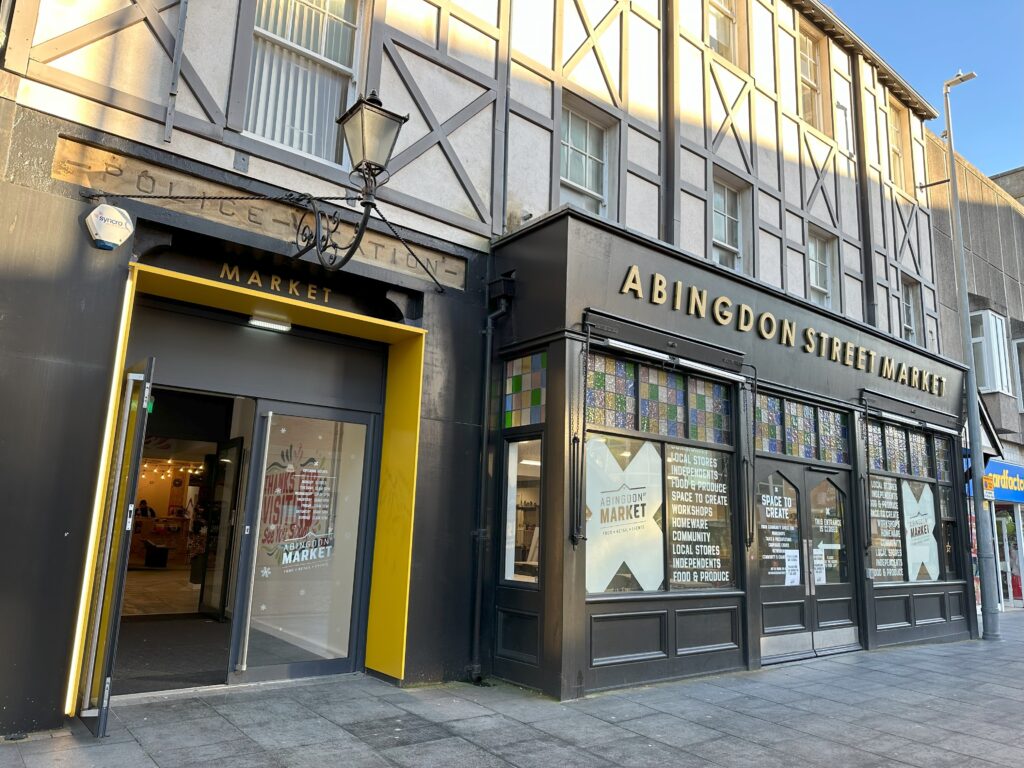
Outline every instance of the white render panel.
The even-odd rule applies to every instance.
[[[659,32],[638,15],[629,13],[629,54],[628,58],[629,76],[628,88],[630,113],[656,129],[660,127],[660,69],[661,49]]]
[[[41,0],[32,42],[33,46],[78,28],[86,24],[123,8],[126,3],[122,0],[92,0],[86,3],[79,0]]]
[[[513,114],[509,116],[509,124],[507,170],[507,194],[508,218],[519,220],[527,213],[536,216],[550,209],[550,186],[553,167],[550,154],[551,132]]]
[[[227,40],[234,40],[236,31],[238,0],[202,0],[204,1],[189,3],[183,53],[187,56],[218,105],[225,111],[229,92],[233,53],[232,46],[223,44]],[[168,24],[173,33],[177,28]]]
[[[459,8],[465,9],[479,18],[493,25],[497,26],[498,22],[498,0],[456,0],[455,5]]]
[[[680,151],[680,179],[702,190],[705,190],[706,178],[706,162],[703,157],[690,151],[683,147]]]
[[[785,228],[786,236],[789,241],[802,244],[804,243],[803,226],[803,218],[795,213],[787,210],[785,214]]]
[[[765,282],[778,288],[782,287],[781,243],[778,237],[762,230],[759,232],[758,277]]]
[[[772,13],[755,0],[751,3],[752,15],[752,24],[748,25],[752,32],[751,46],[753,50],[752,67],[752,73],[758,87],[770,93],[774,93],[776,89],[775,76],[775,30]]]
[[[482,87],[407,50],[399,48],[399,53],[426,99],[431,110],[439,122],[444,122],[485,92]]]
[[[797,251],[787,248],[786,253],[786,287],[788,292],[801,297],[805,297],[805,282],[804,255]]]
[[[857,168],[855,162],[841,155],[837,160],[837,165],[840,170],[838,181],[840,200],[840,206],[843,232],[853,238],[858,238],[860,233],[859,220],[860,213],[858,203],[858,187],[856,178]]]
[[[695,40],[699,40],[703,38],[703,16],[704,10],[702,0],[678,0],[679,27]]]
[[[859,273],[862,271],[861,260],[861,250],[856,246],[844,241],[841,245],[841,262],[844,269]]]
[[[495,77],[495,67],[497,51],[497,42],[493,39],[455,17],[451,17],[449,21],[448,34],[448,52],[451,57],[462,62],[488,76]]]
[[[489,210],[491,199],[491,188],[493,161],[494,105],[491,104],[450,134],[450,142],[463,165],[478,194]],[[432,200],[432,184],[429,178],[421,179],[422,188],[419,197],[426,200]]]
[[[648,136],[630,127],[627,134],[628,160],[656,174],[660,175],[659,143]]]
[[[863,321],[863,282],[859,279],[850,275],[844,275],[845,303],[844,309],[847,316],[859,321]]]
[[[387,187],[421,199],[427,199],[441,207],[472,219],[479,219],[478,215],[441,149],[438,145],[434,145],[393,176]]]
[[[758,176],[761,181],[776,189],[780,188],[778,164],[779,157],[776,115],[776,102],[759,92],[754,91],[756,124],[755,129],[754,144],[756,151]]]
[[[800,170],[801,156],[798,124],[790,118],[783,116],[782,121],[782,138],[785,191],[785,200],[792,205],[802,207],[801,175]]]
[[[796,61],[796,49],[794,37],[788,32],[780,27],[778,31],[778,46],[780,81],[779,88],[782,107],[790,113],[797,114]]]
[[[438,8],[423,0],[388,0],[386,12],[386,23],[391,26],[433,47],[437,47],[438,15]]]
[[[701,147],[705,145],[703,88],[704,78],[701,51],[684,39],[679,39],[679,92],[681,131],[682,137]]]
[[[544,116],[551,117],[552,113],[552,85],[550,81],[538,75],[531,70],[513,61],[509,80],[510,94],[512,99]]]
[[[680,245],[683,249],[695,254],[706,258],[705,249],[705,201],[687,193],[683,192],[680,196],[680,232],[681,238]]]
[[[634,174],[627,174],[626,185],[626,226],[652,237],[659,237],[659,188]]]
[[[512,0],[511,15],[511,46],[513,51],[548,67],[553,67],[554,0]]]
[[[386,94],[388,108],[400,114],[408,115],[409,119],[405,124],[399,134],[394,152],[394,157],[398,155],[405,149],[429,133],[429,127],[423,117],[390,59],[386,56],[382,60],[380,93]]]
[[[780,201],[776,198],[762,191],[758,197],[758,214],[759,218],[763,223],[768,224],[778,229],[781,228],[780,213]]]

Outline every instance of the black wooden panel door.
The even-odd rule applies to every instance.
[[[855,585],[852,575],[850,557],[852,553],[848,473],[787,462],[760,460],[758,464],[755,507],[758,553],[759,596],[762,628],[762,658],[765,663],[805,657],[858,647],[859,637],[857,622]]]

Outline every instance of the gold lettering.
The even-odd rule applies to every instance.
[[[633,293],[636,299],[642,300],[644,298],[640,278],[639,269],[637,265],[631,265],[628,271],[622,286],[620,289],[620,294]]]
[[[829,357],[832,362],[840,362],[841,356],[841,350],[842,342],[837,338],[833,336],[831,343],[830,353]]]
[[[863,347],[858,347],[856,362],[855,366],[857,370],[864,371],[866,368],[866,349]]]
[[[831,338],[830,334],[823,332],[819,332],[819,338],[820,342],[818,356],[823,358],[825,357],[829,339]]]
[[[281,278],[276,275],[272,275],[270,282],[270,289],[276,291],[280,291]]]
[[[814,351],[816,344],[816,334],[814,328],[806,328],[804,332],[804,337],[806,342],[802,349],[806,353],[811,353]]]
[[[867,354],[868,356],[868,363],[867,370],[869,373],[873,373],[875,366],[876,352],[873,350],[868,350]]]
[[[920,388],[920,370],[915,367],[911,367],[910,372],[910,386],[914,388]]]
[[[794,322],[783,318],[780,336],[780,343],[791,347],[795,346],[795,340],[796,326]]]
[[[247,285],[251,285],[255,284],[262,288],[263,286],[261,278],[258,272],[254,270],[247,281]]]
[[[325,287],[324,289],[323,287],[323,296],[324,296],[323,300],[325,304],[328,303],[330,294],[332,293],[331,289]]]
[[[907,367],[905,363],[900,363],[899,366],[897,376],[897,383],[901,384],[906,385],[908,381],[908,371]]]
[[[758,333],[762,339],[769,340],[775,337],[777,329],[777,321],[773,314],[769,312],[764,312],[759,316],[758,323]]]
[[[289,286],[288,291],[289,295],[301,296],[298,290],[299,281],[295,280],[289,280]]]
[[[853,365],[855,346],[852,342],[847,341],[844,345],[844,353],[843,362],[845,366],[852,367]]]
[[[688,314],[701,318],[706,317],[707,301],[708,294],[706,290],[699,290],[695,287],[691,286],[689,291]]]
[[[239,283],[240,280],[240,270],[238,265],[229,266],[225,261],[222,266],[220,274],[220,279],[229,279]]]
[[[921,375],[921,380],[920,389],[925,392],[929,392],[931,389],[931,381],[934,375],[930,372],[922,370]]]
[[[732,305],[732,300],[726,296],[719,296],[714,301],[712,307],[712,313],[714,321],[720,325],[726,325],[732,320],[733,314],[730,308]]]
[[[745,304],[740,304],[738,308],[737,329],[742,332],[747,332],[751,330],[753,326],[753,313],[751,308]]]
[[[937,389],[936,396],[942,397],[944,394],[946,379],[945,377],[940,376],[936,378],[937,385]]]
[[[314,284],[310,283],[307,287],[307,298],[312,301],[316,301],[317,299],[318,286]]]
[[[658,273],[653,273],[651,280],[651,292],[650,303],[658,305],[663,304],[667,298],[667,294],[666,290],[667,284],[666,278],[662,275]]]
[[[893,359],[887,356],[883,356],[882,361],[880,375],[882,377],[891,380],[895,380],[895,365]]]
[[[673,310],[677,311],[681,310],[682,305],[683,285],[682,281],[674,281],[673,302]]]

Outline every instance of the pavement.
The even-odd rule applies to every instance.
[[[95,741],[76,720],[59,730],[0,745],[0,768],[169,768],[214,765],[218,768],[307,768],[311,766],[488,768],[507,765],[522,768],[755,766],[759,768],[918,766],[924,768],[999,766],[1024,767],[1024,611],[1002,616],[1003,640],[932,644],[833,656],[759,670],[631,688],[561,703],[502,682],[484,688],[460,683],[401,689],[364,675],[156,696],[117,701],[108,738]]]

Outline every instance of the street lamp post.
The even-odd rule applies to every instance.
[[[995,640],[1000,639],[996,568],[991,520],[985,508],[983,488],[984,461],[981,438],[979,400],[971,337],[970,312],[967,285],[966,256],[963,243],[949,94],[951,88],[975,78],[977,74],[958,72],[956,76],[943,84],[950,191],[951,224],[957,268],[963,356],[967,369],[965,391],[973,502],[975,518],[981,587],[983,639]]]

